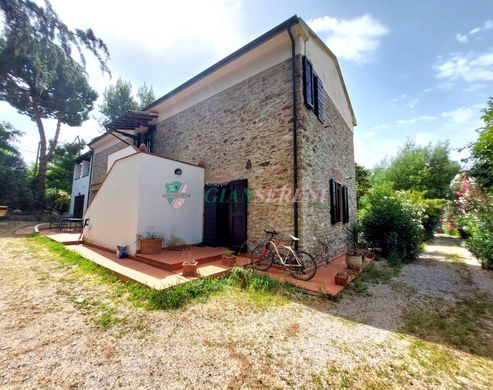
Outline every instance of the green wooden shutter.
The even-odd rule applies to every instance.
[[[343,208],[344,206],[343,213],[343,221],[344,223],[348,223],[349,221],[349,207],[348,190],[347,186],[344,186],[343,189]]]
[[[305,103],[308,108],[313,109],[314,107],[314,93],[313,66],[304,55],[303,60],[303,75],[304,93]]]
[[[323,84],[320,78],[316,76],[315,77],[315,92],[316,97],[315,102],[315,112],[320,121],[323,123],[325,122],[325,118],[324,93]]]

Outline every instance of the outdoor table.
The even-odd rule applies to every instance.
[[[61,218],[62,222],[67,222],[66,223],[62,223],[62,226],[66,227],[69,230],[73,228],[82,228],[83,224],[83,220],[82,218],[78,218],[69,217],[65,218]]]

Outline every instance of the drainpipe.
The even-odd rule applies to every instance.
[[[87,194],[86,207],[86,211],[89,206],[89,202],[91,193],[91,186],[93,169],[94,157],[94,149],[90,147],[91,153],[90,166],[89,181]]]
[[[292,84],[293,126],[293,188],[294,194],[297,194],[298,182],[298,151],[297,138],[298,140],[297,131],[297,102],[296,79],[296,65],[295,40],[291,30],[291,26],[289,26],[287,30],[291,41],[291,49],[292,55],[291,59],[292,67]],[[298,221],[299,212],[298,205],[298,199],[294,199],[293,205],[294,219],[294,236],[298,238],[298,232],[299,228]],[[295,243],[295,249],[298,250],[298,240]]]

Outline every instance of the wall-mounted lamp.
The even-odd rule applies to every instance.
[[[177,175],[182,175],[182,169],[178,168],[176,169],[175,169],[174,173]]]

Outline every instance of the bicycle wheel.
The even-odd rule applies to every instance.
[[[264,244],[259,244],[252,250],[251,259],[251,263],[254,268],[258,270],[265,271],[269,269],[273,265],[274,255],[271,249]]]
[[[312,255],[306,252],[300,251],[301,252],[296,252],[296,256],[300,263],[300,265],[294,266],[289,267],[289,269],[294,278],[300,280],[307,281],[311,279],[315,276],[317,269],[317,264]]]

